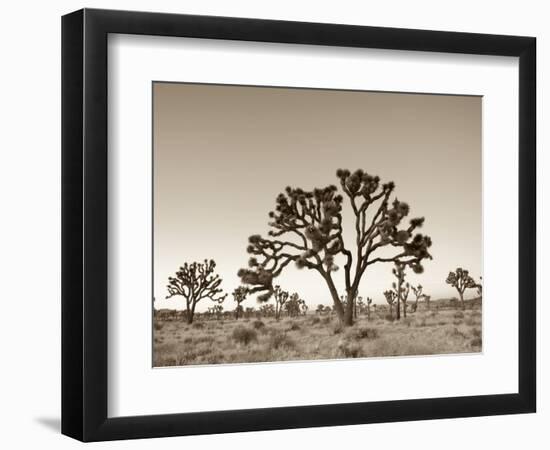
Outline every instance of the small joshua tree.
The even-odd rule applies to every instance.
[[[367,316],[367,320],[370,320],[370,305],[371,305],[373,300],[369,297],[367,297],[366,302],[366,308]]]
[[[403,304],[403,310],[404,316],[406,319],[407,313],[407,302],[410,290],[410,285],[409,283],[405,283],[401,290],[401,301]]]
[[[356,300],[356,306],[355,304],[356,309],[355,316],[357,319],[358,315],[362,315],[366,310],[366,305],[363,300],[363,298],[362,296],[358,296]]]
[[[475,288],[478,286],[473,278],[469,275],[469,271],[461,268],[457,268],[455,272],[451,271],[446,279],[446,283],[452,286],[458,291],[461,302],[462,309],[465,309],[464,297],[464,293],[466,289],[470,289]]]
[[[182,296],[186,301],[186,319],[190,325],[193,321],[196,305],[202,300],[206,298],[216,303],[221,304],[227,296],[220,287],[222,280],[218,275],[214,273],[216,265],[215,260],[206,260],[202,263],[194,262],[190,264],[186,263],[176,272],[175,277],[169,277],[167,288],[169,295],[166,296],[167,299],[176,296]]]
[[[259,311],[262,316],[267,318],[268,317],[273,317],[275,314],[275,309],[273,304],[265,304],[260,306]]]
[[[249,318],[251,318],[255,316],[256,312],[254,307],[246,307],[246,308],[244,311],[244,317],[248,319]]]
[[[405,269],[405,265],[397,262],[396,261],[395,266],[392,270],[393,275],[397,278],[397,282],[391,283],[397,299],[396,319],[400,321],[400,314],[401,310],[400,306],[403,302],[403,310],[405,318],[406,316],[406,303],[409,293],[410,289],[410,285],[404,281],[406,276]]]
[[[482,281],[483,279],[480,275],[480,281],[476,286],[479,297],[482,297]]]
[[[217,304],[213,306],[208,308],[208,314],[214,316],[215,316],[216,320],[219,320],[221,317],[223,313],[223,305],[219,304]]]
[[[360,304],[363,304],[363,300],[362,296],[356,296],[355,300],[354,301],[354,319],[357,319],[359,313],[360,314],[361,312],[361,308]],[[359,308],[359,312],[358,310]]]
[[[416,311],[418,307],[418,303],[421,298],[423,298],[426,300],[428,309],[429,309],[429,299],[430,297],[424,294],[423,293],[423,287],[420,283],[416,286],[417,287],[413,286],[411,288],[415,296],[415,302],[412,308],[412,312],[416,312]]]
[[[301,299],[297,293],[293,293],[289,298],[284,305],[284,309],[290,317],[295,317],[301,314],[303,310],[303,306],[305,306],[305,302]]]
[[[234,300],[237,304],[237,306],[235,310],[235,319],[238,320],[241,312],[243,311],[243,307],[241,305],[245,300],[248,294],[248,290],[247,288],[243,286],[239,286],[233,291],[232,295],[234,299]]]
[[[355,300],[359,289],[361,280],[368,267],[378,263],[395,262],[408,266],[418,273],[423,272],[422,261],[431,257],[428,251],[432,241],[429,237],[416,233],[416,229],[422,226],[424,218],[412,218],[407,225],[406,219],[409,214],[409,205],[397,199],[390,200],[395,187],[393,182],[381,183],[378,176],[371,175],[360,169],[352,173],[348,170],[339,169],[336,173],[343,195],[339,194],[336,185],[306,191],[300,188],[288,187],[277,196],[275,210],[269,213],[271,230],[266,238],[256,234],[250,236],[247,251],[251,256],[246,267],[237,272],[243,284],[251,285],[250,293],[263,292],[257,299],[261,302],[267,301],[275,293],[273,282],[292,262],[298,267],[318,272],[326,284],[333,302],[333,309],[344,326],[352,326]],[[353,212],[355,237],[349,241],[354,243],[354,247],[346,247],[344,239],[343,214],[344,198]],[[344,261],[345,303],[342,301],[332,275],[339,269],[335,261],[340,256]]]
[[[289,298],[289,293],[286,291],[282,290],[280,286],[276,285],[278,286],[274,286],[273,294],[275,301],[275,317],[278,321],[280,319],[280,315],[284,305]]]
[[[393,305],[397,297],[397,295],[395,291],[392,290],[388,290],[383,292],[383,294],[390,308],[390,315],[394,316],[393,315]]]

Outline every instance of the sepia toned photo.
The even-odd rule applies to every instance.
[[[153,282],[152,342],[154,367],[477,353],[482,352],[482,97],[476,96],[421,94],[320,89],[154,82],[152,89],[153,111]]]

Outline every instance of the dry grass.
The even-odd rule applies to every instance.
[[[206,364],[217,364],[278,361],[330,359],[481,352],[482,347],[481,314],[479,310],[458,311],[453,309],[434,311],[419,310],[400,320],[389,320],[385,311],[371,314],[371,320],[361,316],[353,327],[342,327],[334,316],[316,316],[312,314],[291,319],[285,318],[278,321],[272,318],[251,321],[228,319],[223,320],[197,321],[191,325],[176,321],[155,321],[153,329],[154,363],[155,367]]]

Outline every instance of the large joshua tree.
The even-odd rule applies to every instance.
[[[214,273],[216,265],[215,261],[205,259],[203,263],[195,262],[189,264],[186,263],[176,272],[175,277],[169,277],[167,288],[169,294],[166,299],[176,296],[181,296],[185,298],[186,302],[186,319],[190,325],[193,321],[196,305],[202,300],[207,298],[216,303],[221,304],[225,299],[228,294],[222,294],[222,290],[220,287],[222,280],[218,275]]]
[[[446,279],[446,283],[452,286],[458,291],[461,302],[462,309],[465,309],[464,297],[464,293],[466,289],[470,289],[477,288],[478,286],[474,279],[469,275],[469,271],[458,267],[455,272],[451,271]]]
[[[257,301],[266,302],[274,293],[273,280],[279,276],[284,269],[294,262],[298,268],[317,271],[325,282],[332,298],[334,310],[343,324],[348,326],[353,324],[353,308],[361,280],[368,267],[376,263],[399,262],[410,267],[419,274],[423,271],[422,259],[431,258],[428,249],[431,245],[431,238],[413,232],[423,224],[424,218],[415,218],[404,224],[409,212],[409,205],[396,199],[389,201],[395,187],[393,182],[381,184],[380,178],[359,170],[352,172],[340,169],[336,173],[343,195],[338,193],[338,188],[333,185],[308,191],[298,188],[287,187],[285,191],[277,196],[275,210],[269,213],[271,230],[266,238],[256,234],[249,238],[248,252],[251,256],[248,268],[239,270],[242,283],[252,286],[249,291],[261,293]],[[355,238],[351,247],[344,242],[343,211],[344,195],[353,213]],[[338,267],[334,259],[341,255],[344,260],[344,287],[345,301],[341,301],[333,276]]]

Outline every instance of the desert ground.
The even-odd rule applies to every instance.
[[[464,353],[480,352],[482,348],[482,322],[480,301],[473,300],[466,303],[465,310],[452,303],[442,301],[432,301],[429,309],[423,304],[419,304],[417,311],[397,320],[383,304],[372,308],[369,317],[365,314],[359,316],[352,327],[342,327],[335,315],[311,312],[295,317],[281,317],[278,321],[273,317],[261,317],[257,311],[237,320],[233,316],[227,315],[219,317],[198,316],[191,325],[180,319],[153,317],[153,367],[308,360],[314,360]]]

